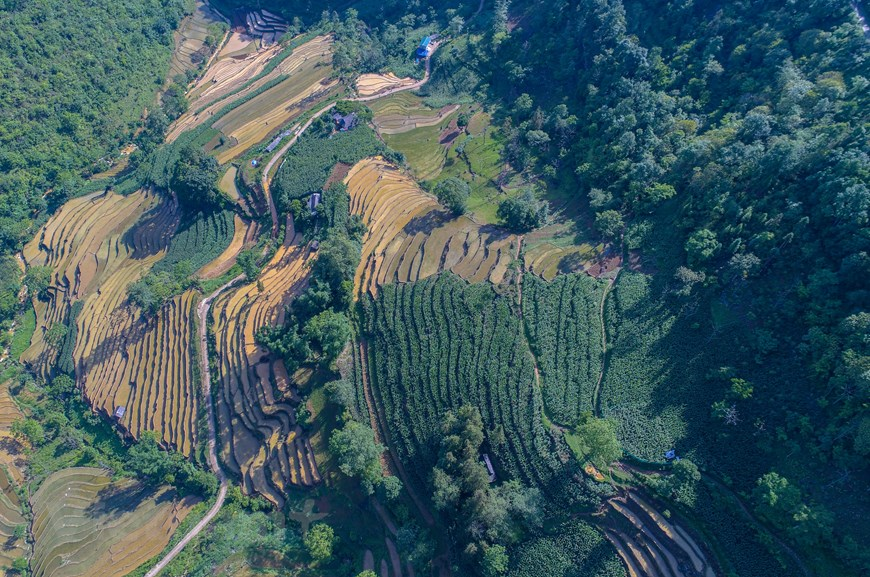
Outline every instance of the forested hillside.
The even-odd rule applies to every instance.
[[[57,207],[67,198],[76,194],[101,158],[114,155],[127,140],[167,75],[173,32],[184,12],[185,0],[57,1],[12,0],[0,3],[0,71],[0,184],[0,253],[7,254],[31,237],[47,208]],[[2,286],[0,301],[5,302],[17,292],[16,283]],[[0,320],[6,319],[7,307],[0,304]]]

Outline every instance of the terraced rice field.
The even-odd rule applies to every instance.
[[[0,567],[11,566],[15,559],[24,556],[28,551],[28,547],[23,539],[15,539],[13,535],[16,527],[28,523],[22,514],[21,503],[14,488],[24,481],[20,469],[23,464],[23,455],[19,443],[10,435],[10,428],[13,421],[20,417],[21,413],[9,393],[9,383],[0,383],[0,466],[0,516],[0,542],[4,543],[0,551]]]
[[[179,74],[183,75],[189,70],[195,70],[203,60],[209,58],[209,49],[204,45],[204,41],[208,34],[208,26],[224,20],[204,2],[197,0],[194,13],[184,19],[175,35],[175,46],[171,61],[169,79]]]
[[[472,282],[488,281],[498,284],[503,280],[516,249],[516,237],[492,227],[482,227],[466,217],[455,218],[443,211],[435,200],[421,190],[411,178],[382,158],[362,160],[353,167],[345,180],[351,199],[351,212],[361,215],[368,228],[363,244],[362,258],[355,277],[355,285],[360,293],[368,292],[374,295],[379,287],[392,282],[409,282],[429,277],[443,270],[449,270]]]
[[[234,232],[232,240],[225,250],[214,260],[204,266],[197,272],[197,276],[204,279],[210,279],[218,277],[228,271],[235,263],[238,255],[244,247],[248,238],[250,229],[255,225],[246,223],[240,216],[234,214]]]
[[[405,78],[400,78],[391,72],[386,74],[364,74],[360,75],[356,82],[356,88],[357,92],[360,97],[367,97],[396,88],[406,87],[414,84],[417,80],[409,77]]]
[[[228,291],[216,299],[212,306],[213,324],[219,365],[215,375],[217,419],[221,460],[231,471],[240,476],[245,493],[259,493],[280,507],[284,505],[284,493],[289,486],[312,486],[321,480],[309,441],[296,421],[296,406],[299,402],[284,364],[255,342],[255,333],[260,327],[283,323],[284,306],[307,285],[308,270],[306,266],[311,256],[307,246],[297,244],[297,239],[290,239],[278,251],[262,272],[257,283],[246,284],[234,291]]]
[[[212,125],[229,140],[230,145],[217,149],[216,159],[222,164],[239,156],[277,130],[297,117],[317,103],[327,98],[339,88],[339,80],[329,78],[332,73],[331,56],[328,52],[323,59],[311,59],[303,64],[295,74],[223,116]]]
[[[453,122],[460,107],[456,105],[435,109],[426,106],[419,97],[408,92],[403,92],[372,102],[370,106],[374,113],[373,123],[388,145],[404,154],[416,177],[421,180],[435,179],[441,172],[448,156],[449,141],[442,142]]]
[[[554,279],[561,272],[574,272],[588,268],[593,265],[595,260],[599,255],[604,246],[594,247],[587,244],[579,245],[560,246],[549,242],[542,242],[526,250],[524,254],[524,264],[527,270],[549,281]]]
[[[127,478],[112,482],[109,471],[93,468],[70,468],[55,473],[46,479],[31,500],[34,515],[32,529],[35,542],[31,565],[33,577],[75,577],[82,576],[121,577],[160,552],[167,544],[178,524],[186,517],[196,500],[190,497],[180,499],[173,489],[163,488],[155,490]]]
[[[674,522],[665,518],[644,499],[632,492],[625,498],[614,498],[607,501],[610,508],[605,523],[605,535],[615,548],[625,564],[629,577],[641,577],[649,575],[658,575],[662,577],[687,577],[691,575],[715,577],[716,572],[699,545],[687,531]]]
[[[51,266],[54,270],[47,301],[33,300],[37,318],[37,329],[32,338],[31,345],[22,355],[21,360],[31,365],[44,377],[58,351],[43,340],[44,333],[54,324],[66,322],[70,304],[96,291],[103,280],[124,263],[131,251],[123,237],[125,232],[147,211],[155,207],[158,201],[156,196],[143,192],[125,196],[100,192],[69,201],[52,217],[23,249],[23,257],[28,266]],[[154,231],[167,241],[170,231]]]
[[[297,92],[302,92],[315,82],[310,71],[320,63],[317,73],[322,73],[318,82],[331,74],[331,69],[323,65],[331,62],[332,36],[318,36],[296,48],[271,71],[252,82],[253,78],[263,72],[270,60],[281,55],[281,48],[277,44],[242,58],[222,57],[215,60],[189,95],[191,108],[173,124],[167,135],[167,141],[172,142],[181,134],[208,120],[221,109],[230,103],[244,98],[269,83],[283,76],[289,76],[288,81],[300,75]],[[285,95],[276,86],[241,107],[245,107],[269,93],[273,93],[270,101],[276,100],[277,95]],[[281,125],[270,121],[268,129],[276,129]],[[310,81],[308,85],[301,87],[303,77]],[[259,112],[263,114],[271,111],[264,109]],[[282,83],[283,91],[287,90],[287,85]],[[262,122],[270,119],[263,117]],[[272,104],[280,106],[280,102]]]
[[[154,318],[146,321],[127,303],[127,286],[137,280],[165,255],[169,241],[179,222],[177,205],[141,190],[129,196],[101,193],[70,201],[55,214],[23,251],[27,265],[48,265],[54,269],[49,302],[34,301],[38,319],[38,329],[22,358],[45,376],[58,351],[44,343],[42,334],[55,322],[68,322],[69,308],[75,302],[82,301],[82,309],[76,320],[77,337],[72,355],[78,385],[94,410],[111,416],[120,405],[127,411],[118,424],[136,438],[144,430],[155,431],[164,442],[189,455],[196,443],[195,425],[199,408],[198,390],[190,369],[195,363],[191,356],[192,310],[196,294],[190,291],[176,297]]]
[[[435,126],[440,124],[460,108],[460,105],[451,105],[438,109],[425,106],[420,98],[407,92],[403,92],[383,99],[379,99],[370,105],[374,113],[373,123],[381,135],[392,134],[399,134],[419,128]]]
[[[8,475],[10,481],[16,485],[22,483],[24,479],[21,469],[23,468],[25,456],[20,442],[12,436],[11,431],[12,423],[23,415],[11,395],[9,389],[11,382],[0,383],[0,464]]]
[[[94,410],[111,416],[119,406],[125,407],[125,413],[118,423],[136,438],[144,431],[154,431],[167,443],[186,455],[190,455],[196,444],[196,424],[200,403],[198,387],[191,371],[196,362],[191,350],[193,339],[193,309],[199,293],[190,290],[170,300],[155,317],[143,322],[137,311],[125,305],[127,285],[135,279],[139,271],[124,269],[109,279],[101,293],[90,297],[79,315],[79,337],[74,356],[77,363],[77,375],[85,397]]]

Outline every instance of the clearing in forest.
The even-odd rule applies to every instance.
[[[494,227],[480,226],[467,217],[454,217],[441,208],[435,199],[421,190],[415,181],[395,166],[380,158],[362,160],[352,168],[345,180],[351,199],[351,213],[360,215],[368,228],[363,240],[362,258],[355,277],[355,286],[359,294],[366,292],[376,293],[378,287],[393,282],[409,282],[429,277],[442,270],[449,270],[473,282],[489,281],[498,284],[504,279],[515,252],[516,237]]]
[[[130,479],[111,480],[111,472],[96,468],[70,468],[54,473],[46,479],[31,499],[33,511],[32,533],[35,541],[31,568],[33,577],[82,577],[96,575],[103,577],[121,577],[159,553],[168,543],[174,531],[198,500],[192,497],[180,498],[174,490],[166,487],[152,488]]]
[[[219,444],[218,449],[223,463],[242,479],[243,488],[247,494],[259,493],[281,508],[284,503],[286,490],[292,485],[309,486],[320,482],[320,476],[311,446],[301,427],[296,422],[296,406],[299,401],[283,362],[256,343],[255,334],[261,327],[279,325],[284,322],[285,306],[307,286],[308,272],[306,265],[312,257],[308,246],[298,244],[297,237],[281,246],[255,282],[247,284],[219,296],[212,305],[218,369],[214,374]]]

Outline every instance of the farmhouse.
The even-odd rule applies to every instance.
[[[430,36],[427,36],[421,40],[420,44],[415,53],[415,56],[419,59],[424,59],[428,57],[429,53],[429,48],[432,40]]]
[[[307,205],[312,215],[315,215],[317,211],[316,210],[317,206],[321,203],[321,194],[318,192],[314,192],[310,197],[308,201]]]
[[[342,131],[347,131],[353,129],[358,122],[358,118],[356,112],[352,112],[344,116],[340,113],[334,113],[332,116],[336,129]]]

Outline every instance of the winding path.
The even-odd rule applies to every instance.
[[[150,570],[146,573],[145,577],[156,577],[217,515],[225,500],[229,484],[228,479],[218,463],[216,452],[216,423],[211,395],[207,340],[207,317],[212,302],[219,294],[244,279],[244,275],[239,275],[202,300],[198,306],[200,362],[203,392],[208,410],[208,451],[207,458],[210,468],[219,478],[220,486],[215,503],[203,518]],[[316,112],[302,127],[295,130],[294,136],[275,153],[263,169],[262,184],[263,191],[269,205],[272,223],[272,239],[277,238],[278,228],[278,213],[270,189],[272,168],[296,142],[315,120],[334,107],[334,102]],[[359,102],[365,102],[385,97],[398,92],[417,89],[427,82],[430,76],[430,55],[426,60],[425,77],[414,84],[389,90],[385,92],[367,97],[360,97],[349,100]],[[416,497],[415,502],[419,506],[428,525],[435,521]],[[437,47],[437,43],[433,48],[432,53]]]
[[[297,141],[302,134],[306,131],[315,120],[334,107],[337,103],[333,102],[316,113],[300,128],[295,129],[293,137],[278,150],[264,167],[262,175],[262,189],[268,203],[272,222],[272,239],[277,238],[278,228],[278,212],[270,188],[272,180],[271,171],[274,166]],[[432,53],[426,58],[424,77],[419,81],[411,85],[391,89],[380,93],[365,97],[358,97],[347,100],[354,102],[367,102],[386,97],[399,92],[417,89],[427,83],[430,77],[432,55],[438,47],[438,43],[433,43]]]
[[[197,308],[197,314],[199,322],[198,332],[200,352],[200,363],[202,379],[202,390],[208,411],[208,449],[207,458],[210,468],[219,478],[220,486],[215,503],[202,519],[150,570],[146,573],[144,577],[156,577],[214,518],[221,508],[225,500],[228,488],[228,479],[219,465],[216,453],[216,424],[213,405],[211,396],[207,341],[207,326],[206,322],[212,301],[222,292],[244,279],[244,275],[239,275],[218,289],[206,298],[201,301]]]

